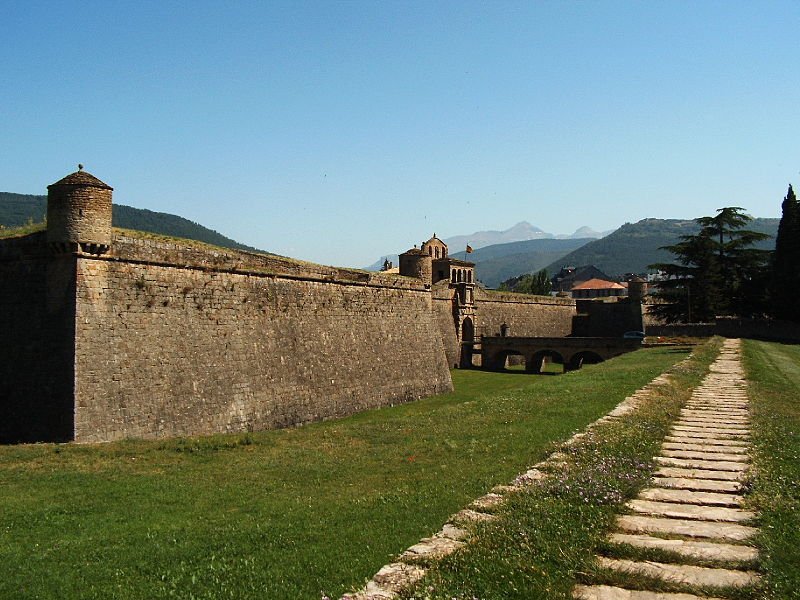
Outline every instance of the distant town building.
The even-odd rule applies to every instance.
[[[592,279],[610,280],[612,278],[593,265],[587,265],[578,267],[568,266],[564,266],[551,280],[553,293],[569,293],[574,287]]]
[[[614,282],[597,278],[594,278],[574,286],[571,290],[571,294],[573,298],[602,298],[623,296],[627,295],[627,289],[624,285]]]

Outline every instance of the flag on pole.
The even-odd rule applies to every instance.
[[[466,253],[471,253],[473,252],[473,248],[469,245],[467,245],[466,248]]]

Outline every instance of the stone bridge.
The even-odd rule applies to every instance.
[[[520,356],[524,359],[526,372],[541,373],[546,360],[564,365],[564,371],[577,370],[584,364],[594,364],[625,353],[640,349],[642,342],[638,339],[627,339],[620,337],[558,337],[554,338],[536,337],[520,337],[482,336],[481,341],[482,364],[484,369],[493,370],[504,370],[508,356]]]

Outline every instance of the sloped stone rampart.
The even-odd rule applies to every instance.
[[[155,264],[136,260],[82,256],[77,261],[75,440],[89,442],[132,437],[155,437],[243,431],[295,425],[350,414],[363,409],[412,400],[453,389],[441,342],[431,316],[430,294],[417,282],[368,280],[357,282],[299,272],[286,275],[232,271],[229,267]]]

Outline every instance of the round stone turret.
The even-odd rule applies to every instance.
[[[61,252],[71,252],[79,250],[96,254],[102,254],[108,251],[112,240],[112,188],[94,176],[82,170],[81,164],[79,170],[48,186],[47,219],[47,241],[54,250]]]
[[[415,247],[399,255],[399,271],[401,275],[409,276],[419,278],[426,284],[430,285],[432,281],[432,259],[430,255],[422,250]]]

